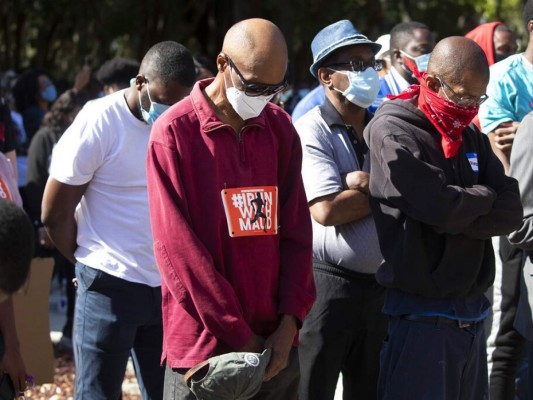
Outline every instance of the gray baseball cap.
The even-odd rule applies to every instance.
[[[185,374],[184,379],[187,385],[198,400],[246,400],[251,398],[256,395],[259,391],[263,382],[265,371],[269,363],[271,355],[271,350],[267,349],[260,353],[233,352],[213,357],[193,367]]]

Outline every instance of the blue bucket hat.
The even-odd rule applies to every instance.
[[[311,44],[311,48],[313,55],[313,63],[310,68],[311,73],[316,79],[318,69],[325,58],[334,51],[342,47],[361,44],[369,44],[374,54],[378,53],[382,46],[370,40],[358,31],[349,20],[341,20],[324,28],[316,34]]]

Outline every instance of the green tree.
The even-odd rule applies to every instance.
[[[29,67],[43,67],[52,72],[55,77],[71,81],[86,59],[94,69],[112,56],[126,56],[140,59],[150,46],[161,40],[175,40],[186,45],[195,53],[202,53],[214,60],[220,50],[225,32],[233,23],[244,18],[259,17],[270,19],[282,29],[288,41],[292,71],[297,84],[312,83],[308,68],[311,63],[310,41],[321,28],[340,19],[350,19],[360,31],[373,39],[388,31],[398,22],[412,20],[424,22],[436,32],[439,38],[451,35],[462,35],[481,22],[500,19],[522,34],[521,11],[524,0],[335,0],[328,2],[321,0],[203,0],[91,0],[86,1],[64,0],[3,0],[0,4],[0,72],[10,69],[20,70]]]

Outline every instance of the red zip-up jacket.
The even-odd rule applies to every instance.
[[[190,96],[174,106],[158,119],[152,130],[147,159],[148,191],[155,255],[162,277],[164,343],[162,358],[171,368],[188,368],[214,355],[237,350],[246,344],[253,333],[266,337],[277,328],[280,315],[289,314],[303,321],[316,296],[312,274],[312,234],[309,211],[301,177],[301,143],[287,113],[269,103],[259,117],[249,120],[239,134],[220,121],[206,99],[203,90],[212,80],[196,83]],[[277,234],[231,237],[222,198],[222,189],[277,187],[278,195],[277,210],[267,211],[269,200],[264,201],[264,219],[277,211]],[[249,204],[252,212],[259,206]]]

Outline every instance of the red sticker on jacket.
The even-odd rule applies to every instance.
[[[228,225],[229,235],[233,237],[271,235],[277,234],[278,224],[277,210],[278,196],[277,186],[259,186],[257,187],[249,187],[226,189],[221,190],[222,199],[225,210]]]

